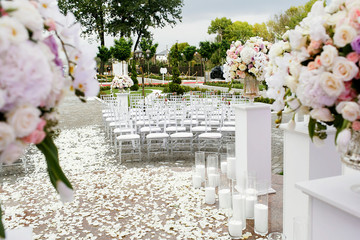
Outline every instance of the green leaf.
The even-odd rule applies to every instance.
[[[56,182],[58,181],[62,181],[65,185],[71,189],[73,189],[70,182],[69,181],[66,177],[61,168],[59,164],[58,153],[57,148],[54,143],[51,137],[47,136],[46,136],[44,140],[40,144],[36,145],[39,150],[43,153],[46,159],[50,180],[56,190]]]
[[[318,122],[314,119],[310,117],[309,123],[308,125],[308,129],[309,135],[311,139],[312,141],[315,134],[315,132],[316,122]]]
[[[2,210],[0,206],[0,238],[5,238],[5,231],[4,226],[2,220]]]

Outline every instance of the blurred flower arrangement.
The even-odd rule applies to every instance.
[[[334,126],[337,130],[336,137],[337,147],[340,152],[345,152],[353,131],[360,131],[360,108],[359,103],[360,83],[359,79],[360,39],[360,0],[338,0],[325,7],[324,1],[319,1],[314,4],[311,11],[295,29],[287,31],[284,36],[284,40],[275,44],[269,52],[270,59],[267,71],[266,81],[268,85],[268,97],[275,99],[272,109],[279,111],[277,123],[281,122],[282,111],[295,112],[301,112],[310,115],[309,128],[309,135],[314,141],[325,139],[327,126]]]
[[[99,86],[96,77],[96,64],[95,60],[96,52],[90,50],[89,46],[80,44],[80,26],[70,12],[66,17],[60,13],[56,0],[46,0],[32,1],[16,0],[14,1],[0,1],[0,149],[0,163],[10,164],[17,160],[24,153],[24,149],[31,143],[36,145],[44,154],[46,158],[50,180],[59,193],[62,200],[67,201],[71,200],[73,195],[72,186],[64,174],[59,164],[57,149],[51,138],[51,133],[57,122],[57,114],[56,109],[65,94],[65,90],[70,88],[84,102],[86,97],[98,94]],[[5,237],[4,228],[0,220],[0,237]]]
[[[118,76],[120,75],[115,75],[115,76],[111,84],[111,90],[114,89],[119,89],[120,91],[120,92],[129,88],[134,85],[134,84],[132,80],[129,76],[125,75]]]
[[[247,74],[253,75],[259,81],[265,80],[265,68],[269,59],[267,55],[272,44],[268,42],[259,37],[251,37],[243,46],[240,41],[238,41],[232,43],[229,50],[227,51],[226,64],[224,64],[224,78],[229,81],[236,79],[244,79]]]

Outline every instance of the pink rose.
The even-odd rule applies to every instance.
[[[310,44],[311,48],[315,49],[319,49],[322,43],[322,41],[320,40],[318,41],[312,40]]]
[[[315,62],[310,62],[308,65],[308,70],[311,71],[317,69]]]
[[[240,70],[239,78],[244,79],[246,75],[245,72],[241,71]]]
[[[352,124],[352,129],[356,131],[360,131],[360,121],[354,121]]]
[[[355,91],[351,86],[352,86],[352,81],[347,81],[349,82],[344,82],[344,85],[345,89],[340,95],[338,98],[338,101],[352,101],[357,95]]]
[[[38,130],[42,131],[44,128],[46,124],[46,121],[45,120],[41,118],[40,121],[37,126],[37,130]]]
[[[49,18],[47,19],[46,19],[44,23],[45,25],[48,29],[48,31],[52,31],[56,30],[56,24],[54,20],[50,18]]]
[[[316,68],[318,68],[322,65],[321,61],[321,57],[319,55],[315,58],[315,62]]]
[[[42,131],[35,129],[32,133],[27,136],[21,139],[25,142],[28,143],[38,144],[42,142],[46,135],[44,131],[40,130]]]
[[[352,53],[349,53],[346,57],[348,60],[355,63],[359,61],[359,54],[355,52],[350,52]]]

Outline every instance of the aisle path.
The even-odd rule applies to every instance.
[[[192,189],[190,170],[194,159],[186,159],[179,161],[144,162],[119,164],[118,157],[113,154],[108,141],[105,140],[104,133],[101,123],[101,103],[95,100],[90,100],[85,104],[81,103],[77,98],[69,95],[60,107],[61,121],[60,120],[61,134],[55,141],[59,149],[60,163],[76,190],[76,196],[74,202],[67,204],[63,204],[58,200],[58,196],[49,182],[43,157],[38,151],[32,148],[27,155],[31,166],[29,171],[20,178],[3,177],[2,193],[0,196],[5,212],[4,222],[9,229],[21,226],[30,226],[34,228],[35,239],[184,239],[229,239],[226,227],[226,219],[221,211],[217,210],[217,206],[208,206],[203,203],[204,191]],[[271,222],[270,231],[281,231],[282,217],[282,176],[273,176],[273,186],[278,192],[270,197],[271,206],[270,217]],[[249,221],[247,231],[252,232],[252,221]]]

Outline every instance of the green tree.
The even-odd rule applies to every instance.
[[[176,57],[179,60],[177,61],[182,61],[183,59],[181,53],[183,53],[183,52],[186,47],[191,46],[186,42],[182,42],[184,43],[177,43],[175,44],[170,48],[168,57],[170,58],[169,61],[170,62],[172,62],[172,59]],[[177,52],[175,55],[175,48],[177,48]]]
[[[273,35],[273,38],[281,39],[283,34],[289,29],[294,29],[307,15],[310,11],[313,5],[317,0],[309,0],[305,5],[297,7],[293,6],[288,9],[283,13],[277,14],[270,20],[266,23],[270,33]]]
[[[188,63],[188,69],[189,75],[191,75],[190,70],[191,72],[191,62],[194,58],[194,55],[197,50],[195,46],[187,46],[183,51],[183,52],[185,59]]]
[[[132,45],[133,43],[131,39],[126,40],[124,37],[122,37],[118,40],[114,40],[114,46],[110,48],[110,50],[112,54],[113,57],[121,61],[127,61],[131,56],[131,51]]]
[[[211,43],[208,41],[204,41],[199,43],[199,49],[198,51],[201,56],[207,60],[204,61],[206,61],[211,58],[212,53],[213,55],[214,49],[212,47]]]
[[[231,19],[228,19],[225,17],[221,18],[217,18],[214,20],[212,20],[210,25],[208,28],[208,34],[218,34],[218,36],[217,38],[220,43],[223,39],[223,35],[225,31],[226,28],[232,24],[232,23]]]
[[[122,0],[120,4],[118,0],[110,0],[110,18],[110,24],[109,28],[113,33],[115,35],[122,33],[127,29],[136,37],[134,48],[136,50],[142,38],[149,38],[151,35],[150,28],[162,28],[168,24],[172,26],[176,25],[177,21],[181,21],[182,5],[183,7],[183,0]]]
[[[183,94],[184,92],[184,90],[182,86],[181,85],[180,73],[179,68],[179,53],[178,44],[176,43],[174,47],[174,51],[172,61],[172,81],[173,82],[169,83],[169,88],[170,92],[175,92],[178,94]]]
[[[243,42],[243,43],[247,41],[250,37],[254,36],[253,27],[252,25],[247,22],[235,21],[237,22],[235,22],[227,27],[224,32],[224,39],[225,39],[230,42],[239,40]]]
[[[137,91],[139,88],[137,77],[136,65],[136,61],[134,60],[132,61],[131,72],[131,78],[133,81],[134,85],[130,87],[130,90],[135,91]]]
[[[224,62],[225,57],[226,59],[226,51],[230,48],[230,44],[227,40],[223,40],[220,42],[216,42],[211,44],[212,51],[213,53],[210,59],[213,64],[216,65],[222,65]]]
[[[158,45],[158,43],[153,43],[153,39],[149,38],[143,38],[139,45],[141,50],[143,54],[144,57],[145,55],[148,59],[148,60],[154,57],[155,56]],[[150,50],[150,52],[149,56],[147,56],[146,51],[149,50]]]
[[[104,67],[106,62],[110,59],[112,55],[110,50],[107,47],[103,46],[98,46],[98,52],[97,56],[100,60],[101,61],[100,66],[100,74],[103,74],[104,72]]]
[[[107,32],[107,18],[108,0],[59,0],[58,3],[60,9],[63,13],[67,14],[68,12],[72,12],[77,20],[83,27],[83,33],[87,35],[95,34],[100,41],[100,46],[105,46],[105,35]]]
[[[253,27],[253,32],[254,36],[258,36],[262,37],[265,41],[273,42],[274,40],[274,36],[270,33],[269,32],[265,23],[260,23],[262,24],[256,23]]]

